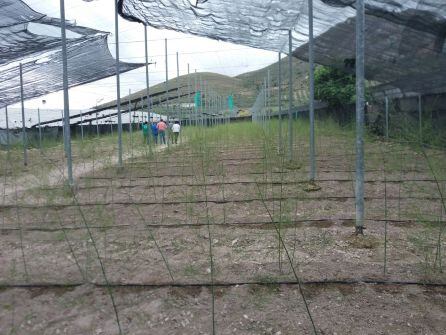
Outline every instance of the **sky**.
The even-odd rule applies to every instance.
[[[176,53],[179,53],[179,69],[180,75],[186,74],[188,63],[192,72],[214,72],[226,75],[232,76],[262,68],[276,61],[278,56],[273,52],[250,48],[244,46],[192,36],[172,31],[148,28],[148,38],[149,62],[154,64],[149,65],[150,81],[150,86],[165,81],[164,39],[168,38],[168,58],[169,78],[176,77]],[[85,26],[114,33],[110,35],[108,43],[111,53],[115,56],[114,15],[114,5],[112,0],[97,0],[88,2],[81,0],[65,0],[66,14],[66,20],[75,20],[78,25]],[[116,99],[116,78],[112,77],[89,84],[69,89],[70,103],[70,109],[87,109],[107,101]],[[145,62],[144,45],[144,28],[142,24],[135,23],[119,18],[120,61],[140,63]],[[121,96],[127,95],[130,90],[134,92],[145,88],[145,67],[121,75]],[[26,108],[34,109],[38,108],[53,109],[63,108],[63,95],[61,91],[49,95],[26,101]],[[35,10],[52,17],[60,17],[59,0],[24,0],[28,5]],[[37,25],[28,28],[37,33],[57,34],[59,32]],[[10,107],[18,108],[19,104]],[[42,100],[46,101],[44,106]]]

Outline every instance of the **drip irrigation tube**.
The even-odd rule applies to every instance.
[[[201,287],[230,287],[246,285],[262,285],[267,286],[276,285],[293,286],[299,283],[295,281],[251,281],[229,282],[219,282],[183,283],[179,282],[159,283],[109,283],[111,284],[77,282],[64,284],[62,283],[38,283],[16,284],[7,284],[9,283],[0,284],[0,289],[33,289],[35,288],[48,289],[72,288],[87,285],[97,288],[111,288],[115,289],[124,288],[163,288],[176,287],[180,288]],[[442,283],[415,281],[381,280],[375,279],[354,279],[350,280],[319,280],[301,281],[301,285],[310,286],[349,285],[374,285],[397,286],[421,286],[429,288],[446,288],[446,283]]]

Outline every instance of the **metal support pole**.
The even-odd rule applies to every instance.
[[[71,142],[70,123],[69,100],[68,89],[68,72],[67,55],[66,38],[65,9],[64,0],[60,0],[61,27],[62,45],[63,71],[64,112],[64,136],[66,153],[67,163],[68,183],[71,187],[74,183],[73,179],[72,166]]]
[[[131,108],[131,101],[130,94],[131,96],[131,91],[129,88],[128,108],[129,118],[129,129],[130,137],[132,137],[132,125]]]
[[[81,123],[80,121],[81,133],[81,139],[83,142],[84,137],[83,124],[83,118],[82,111],[80,111],[80,119]]]
[[[97,137],[99,137],[99,127],[98,118],[98,114],[96,111],[96,125]]]
[[[120,169],[123,165],[123,156],[122,135],[122,119],[121,115],[120,86],[120,72],[119,49],[119,35],[118,14],[118,10],[117,8],[118,0],[114,0],[115,10],[115,28],[116,62],[116,74],[117,106],[118,128],[118,166]]]
[[[165,40],[165,91],[166,97],[165,101],[166,105],[166,112],[168,108],[168,94],[169,89],[168,78],[168,65],[167,42],[167,37]]]
[[[6,122],[6,132],[7,150],[9,156],[10,148],[10,140],[9,125],[8,110],[8,106],[5,106]]]
[[[65,111],[61,110],[61,124],[63,136],[64,146],[64,151],[66,157],[66,146],[65,135],[64,118],[64,112]]]
[[[200,94],[200,105],[198,113],[199,113],[200,123],[202,127],[204,126],[203,107],[204,98],[203,87],[203,81],[201,75],[200,76],[199,82]]]
[[[177,104],[178,108],[177,113],[178,113],[178,117],[177,117],[181,124],[181,110],[180,99],[179,80],[179,54],[180,53],[176,52],[176,56],[177,74],[176,80],[177,92]]]
[[[180,53],[176,52],[177,74],[176,80],[177,90],[177,96],[178,116],[177,118],[180,124],[181,126],[183,117],[182,116],[182,112],[180,100],[180,96],[179,79],[179,54]],[[180,132],[180,145],[182,142],[182,135],[181,137],[182,132]]]
[[[389,101],[387,95],[385,98],[385,136],[387,140],[389,137]]]
[[[263,89],[264,87],[263,96],[264,100],[263,105],[262,122],[264,127],[265,127],[267,110],[268,91],[267,86],[267,79],[265,76],[264,80]]]
[[[288,55],[289,59],[289,94],[288,101],[289,99],[288,118],[288,159],[290,162],[293,158],[293,153],[292,155],[293,148],[293,144],[292,113],[292,95],[293,97],[292,80],[292,33],[290,29],[289,32],[289,51]]]
[[[279,151],[282,152],[283,146],[282,123],[282,84],[281,63],[281,53],[279,53],[278,56],[278,98],[279,128]]]
[[[132,160],[133,158],[133,133],[132,124],[131,107],[131,90],[129,90],[128,100],[128,104],[129,122],[129,128],[130,138],[131,154]]]
[[[160,121],[162,114],[162,105],[161,96],[159,96],[158,99],[158,109],[159,113],[158,111],[159,117],[158,115],[159,121]]]
[[[24,160],[24,164],[26,167],[28,163],[27,150],[26,129],[25,120],[25,116],[24,99],[23,78],[23,73],[22,64],[21,62],[19,66],[20,74],[20,82],[21,98],[21,102],[22,122],[22,134],[23,148]]]
[[[420,144],[423,143],[423,139],[422,124],[422,97],[420,93],[418,96],[418,110],[419,134],[419,140]]]
[[[271,119],[271,100],[270,102],[271,94],[271,82],[270,69],[268,69],[267,74],[267,109],[268,121],[272,120]]]
[[[146,89],[147,105],[148,117],[150,121],[150,96],[149,77],[149,73],[148,64],[149,66],[148,59],[148,40],[147,25],[144,25],[145,48],[145,61],[146,81]]]
[[[42,150],[42,140],[41,123],[40,112],[40,108],[38,108],[38,120],[39,136],[39,149]]]
[[[190,80],[190,67],[188,62],[187,66],[188,82],[188,104],[192,103],[191,102],[190,97],[191,97],[190,92],[191,85]],[[188,112],[189,125],[191,125],[191,112],[190,108],[187,108]]]
[[[315,146],[315,139],[314,128],[315,124],[314,109],[315,84],[314,81],[314,48],[313,25],[313,0],[308,0],[309,10],[309,70],[310,86],[309,107],[310,129],[310,153],[309,151],[310,159],[310,182],[314,182],[316,175],[316,169]]]
[[[144,99],[142,95],[141,97],[141,101],[140,99],[141,106],[141,110],[143,118],[144,121],[144,102],[143,98]],[[148,119],[150,118],[145,119],[148,121],[149,121]]]
[[[167,119],[169,119],[169,101],[168,97],[169,93],[168,74],[168,56],[167,41],[167,37],[165,40],[165,75],[166,81],[165,81],[166,101],[166,109]],[[169,146],[169,139],[167,135],[168,133],[166,130],[165,134],[167,143],[168,148]]]
[[[356,17],[356,181],[355,188],[356,220],[356,234],[363,235],[364,215],[364,117],[365,99],[364,90],[365,92],[364,67],[364,53],[365,43],[364,39],[365,19],[365,15],[364,0],[356,0],[356,8],[357,12]]]

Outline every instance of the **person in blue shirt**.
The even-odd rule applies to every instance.
[[[151,130],[154,142],[156,145],[158,142],[158,130],[156,122],[152,122],[150,128],[151,126]]]

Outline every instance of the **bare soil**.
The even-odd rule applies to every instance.
[[[354,159],[350,142],[336,137],[320,137],[318,143],[318,191],[308,192],[307,147],[302,143],[296,147],[297,162],[287,166],[275,148],[266,151],[258,142],[227,146],[210,144],[205,154],[185,144],[172,151],[134,157],[121,172],[104,164],[83,171],[74,191],[53,180],[28,189],[14,187],[18,180],[5,177],[5,184],[13,191],[4,195],[0,211],[0,334],[119,334],[111,296],[114,298],[123,334],[212,334],[213,318],[216,334],[312,334],[312,327],[304,302],[305,297],[318,334],[443,334],[446,327],[446,276],[444,272],[446,246],[441,191],[445,188],[444,152],[429,151],[434,170],[430,169],[419,153],[408,147],[376,142],[367,145],[365,236],[355,236]]]

